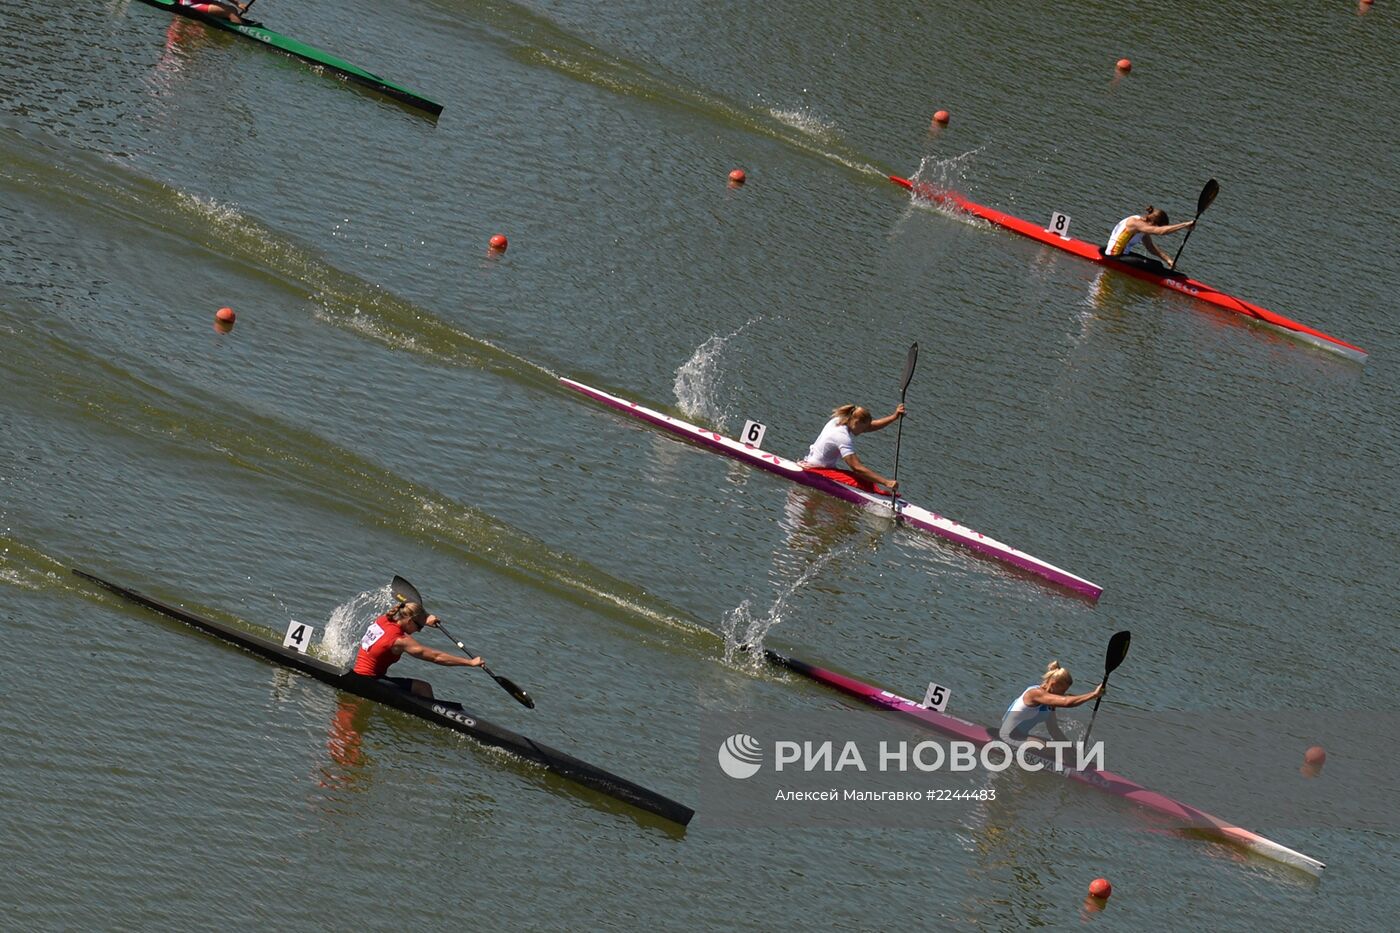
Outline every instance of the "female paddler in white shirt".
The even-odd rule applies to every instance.
[[[905,415],[905,405],[901,403],[892,414],[875,420],[868,409],[857,405],[844,405],[833,410],[831,417],[799,465],[841,483],[884,495],[890,495],[897,491],[897,481],[885,477],[865,467],[855,452],[855,436],[866,432],[880,430]]]
[[[1073,681],[1069,670],[1061,666],[1057,660],[1051,660],[1040,683],[1026,688],[1009,707],[999,728],[999,736],[1005,741],[1035,741],[1029,733],[1042,722],[1051,739],[1062,742],[1069,741],[1060,728],[1056,719],[1056,709],[1076,707],[1095,700],[1103,694],[1105,688],[1102,682],[1090,693],[1075,695],[1067,693]]]

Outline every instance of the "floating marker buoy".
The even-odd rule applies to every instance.
[[[731,184],[736,185],[743,185],[746,181],[746,174],[744,170],[736,168],[729,173],[728,178]]]
[[[220,307],[216,313],[215,318],[215,329],[220,333],[228,333],[232,329],[236,319],[236,315],[234,311],[231,307]]]
[[[1094,898],[1105,900],[1110,897],[1112,890],[1110,882],[1104,878],[1097,878],[1089,885],[1089,895]]]
[[[496,234],[491,237],[489,243],[491,251],[504,252],[508,246],[508,241],[507,237],[501,234]]]
[[[1132,67],[1132,61],[1128,58],[1125,57],[1118,60],[1116,64],[1116,68],[1119,72],[1126,73],[1130,71]]]
[[[933,115],[933,122],[941,126],[945,126],[948,125],[950,118],[950,113],[946,110],[940,109]]]

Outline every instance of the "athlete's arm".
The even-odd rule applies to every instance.
[[[891,415],[881,418],[872,420],[870,430],[873,431],[878,430],[892,423],[905,414],[905,405],[901,402]]]
[[[1101,683],[1095,690],[1088,693],[1077,695],[1063,695],[1055,694],[1042,687],[1034,687],[1028,690],[1022,699],[1026,706],[1040,705],[1049,706],[1053,708],[1068,708],[1075,707],[1096,699],[1101,696],[1105,688]]]
[[[425,661],[445,666],[467,666],[478,667],[484,663],[481,657],[469,658],[442,651],[422,645],[410,636],[402,636],[395,644],[395,650]]]
[[[892,492],[897,489],[897,482],[886,478],[864,466],[854,452],[843,457],[843,461],[856,476],[869,482],[885,487]]]

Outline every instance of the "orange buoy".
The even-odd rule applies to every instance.
[[[1112,890],[1110,882],[1104,878],[1097,878],[1089,885],[1089,895],[1094,898],[1105,900],[1110,897]]]
[[[744,170],[736,168],[729,173],[728,178],[731,184],[736,185],[743,185],[746,181],[746,174]]]
[[[231,325],[236,321],[236,315],[234,311],[231,307],[220,307],[216,313],[216,321],[226,324]]]
[[[933,115],[933,122],[941,126],[945,126],[948,125],[950,118],[950,114],[948,110],[940,109]]]
[[[1120,72],[1126,73],[1130,71],[1132,67],[1132,61],[1128,58],[1124,57],[1119,59],[1116,64],[1116,68]]]
[[[508,246],[508,241],[507,237],[501,234],[496,234],[491,237],[489,243],[491,251],[504,252]]]

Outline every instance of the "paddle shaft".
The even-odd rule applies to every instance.
[[[918,345],[916,341],[911,346],[907,357],[901,390],[900,405],[905,403],[908,388],[912,378],[918,355]],[[894,461],[893,479],[896,483],[896,487],[891,493],[891,507],[898,519],[898,498],[897,485],[900,449],[902,441],[902,429],[904,417],[900,416],[897,430],[896,455]]]
[[[1214,179],[1210,179],[1203,188],[1198,200],[1198,206],[1194,220],[1198,221],[1200,217],[1213,201],[1219,190],[1218,184]],[[1194,222],[1192,227],[1188,229],[1172,263],[1174,269],[1195,226]]]
[[[508,678],[497,675],[484,663],[479,667],[519,702],[528,708],[535,709],[535,704],[529,694]],[[421,594],[410,582],[395,574],[391,586],[394,597],[402,602],[415,602],[421,607],[423,603]],[[478,657],[461,642],[456,639],[444,628],[439,620],[436,627],[460,649],[470,657]]]

